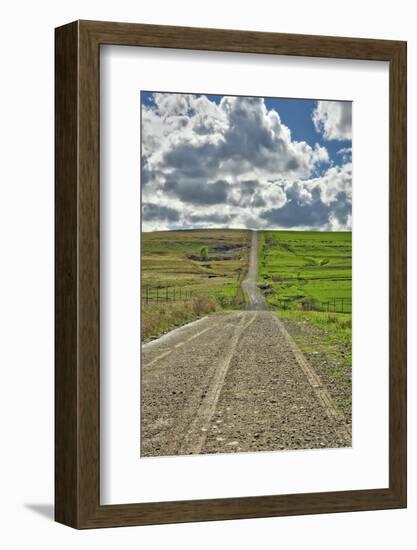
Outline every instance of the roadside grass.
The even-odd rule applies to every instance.
[[[322,337],[321,342],[314,342],[314,349],[300,341],[301,346],[305,352],[325,352],[343,366],[351,366],[352,334],[351,314],[329,313],[311,311],[289,310],[278,310],[280,318],[309,324],[318,327],[321,331]]]
[[[152,307],[146,307],[142,308],[142,318],[141,322],[142,330],[142,340],[147,341],[158,337],[172,329],[181,326],[209,313],[216,311],[218,307],[214,301],[203,298],[198,298],[188,301],[156,304]]]
[[[247,272],[250,241],[250,232],[243,230],[193,230],[150,232],[142,233],[141,280],[142,291],[141,320],[143,339],[158,336],[178,326],[191,321],[201,315],[216,310],[241,308],[244,302],[244,296],[240,285]],[[152,289],[171,287],[180,288],[192,293],[193,300],[161,303],[147,302],[143,299],[147,287]]]

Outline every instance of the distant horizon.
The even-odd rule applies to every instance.
[[[141,175],[142,223],[144,232],[213,228],[220,227],[252,230],[303,231],[352,231],[352,102],[262,97],[196,94],[141,91]]]
[[[245,231],[268,232],[268,231],[275,232],[293,232],[300,233],[304,232],[331,233],[352,233],[352,229],[340,230],[322,230],[300,229],[270,229],[266,228],[260,229],[254,229],[243,227],[211,227],[209,228],[200,227],[196,228],[180,228],[149,230],[144,230],[142,229],[141,233],[166,232],[191,231]]]

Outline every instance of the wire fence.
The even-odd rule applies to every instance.
[[[142,303],[146,304],[153,303],[160,303],[184,301],[193,299],[193,291],[184,287],[165,286],[160,286],[154,287],[146,286],[142,288],[141,295]]]
[[[288,309],[300,309],[306,311],[315,311],[341,313],[352,313],[352,303],[351,299],[342,297],[335,297],[326,301],[322,301],[314,299],[306,299],[295,302],[294,300],[289,299],[278,299],[277,302],[278,307],[285,310]]]
[[[288,297],[289,298],[275,298],[274,305],[283,310],[296,309],[306,311],[314,311],[338,313],[352,313],[352,303],[351,299],[343,297],[336,297],[323,301],[317,300],[312,298],[296,299]],[[143,286],[141,292],[142,304],[146,305],[158,303],[180,302],[196,299],[192,289],[186,287],[164,286]],[[223,307],[229,307],[241,305],[237,295],[235,296],[223,296],[217,298]]]

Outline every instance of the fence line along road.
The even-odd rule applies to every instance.
[[[142,296],[142,302],[147,304],[150,302],[165,302],[182,301],[189,300],[193,298],[193,291],[184,287],[173,287],[167,286],[151,287],[147,286],[142,289],[141,298]]]
[[[301,309],[305,311],[316,311],[338,313],[352,313],[352,300],[348,298],[342,298],[336,297],[325,301],[321,301],[313,299],[306,299],[299,302],[298,303]],[[278,299],[277,302],[278,307],[285,310],[294,308],[294,303],[292,300]]]

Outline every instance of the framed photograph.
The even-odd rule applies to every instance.
[[[56,520],[76,529],[401,508],[406,507],[406,42],[84,21],[76,21],[56,30]]]

